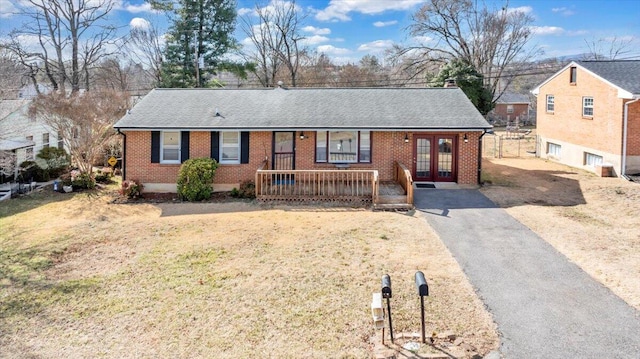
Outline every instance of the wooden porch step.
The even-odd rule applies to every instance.
[[[405,195],[379,195],[378,198],[378,203],[381,204],[407,204],[407,196]]]
[[[413,205],[405,203],[400,203],[396,204],[376,204],[373,206],[373,210],[376,211],[408,211],[412,209],[413,209]]]

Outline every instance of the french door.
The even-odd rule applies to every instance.
[[[452,135],[419,135],[414,135],[413,158],[413,176],[415,181],[444,182],[454,182],[457,178],[457,145],[456,136]]]

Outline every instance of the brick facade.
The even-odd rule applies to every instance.
[[[164,184],[166,190],[171,191],[171,187],[176,181],[180,165],[174,164],[151,163],[151,131],[126,131],[126,155],[125,162],[127,179],[135,179],[158,190],[153,184]],[[393,163],[397,161],[404,164],[413,171],[413,133],[408,132],[409,142],[405,143],[405,132],[386,132],[372,131],[371,136],[371,149],[372,163],[350,163],[350,169],[375,169],[379,171],[380,180],[388,181],[393,179]],[[271,163],[272,149],[272,132],[250,132],[249,141],[250,145],[249,164],[221,164],[216,172],[213,189],[230,189],[243,180],[253,180],[257,169],[266,158]],[[468,137],[467,144],[463,140],[464,133],[454,133],[457,138],[457,184],[477,184],[478,140],[481,132],[466,132]],[[295,137],[296,170],[335,169],[335,164],[315,162],[315,132],[307,131],[305,140]],[[192,131],[190,135],[189,150],[191,158],[210,156],[210,131]],[[445,133],[427,133],[431,135]]]
[[[568,67],[540,87],[537,102],[537,131],[539,139],[541,157],[553,159],[568,165],[593,171],[593,167],[585,165],[586,152],[603,157],[604,162],[614,166],[614,175],[619,175],[621,171],[621,164],[624,111],[624,99],[619,98],[619,89],[577,66],[575,83],[570,82],[570,67]],[[640,105],[632,104],[629,108],[628,153],[631,157],[640,155]],[[583,116],[583,97],[593,97],[593,116]],[[549,142],[561,146],[561,154],[558,159],[547,155]],[[554,112],[547,111],[547,95],[554,95]],[[636,161],[631,158],[631,164]]]
[[[515,122],[517,116],[519,120],[527,119],[528,121],[529,109],[529,104],[513,104],[497,103],[492,111],[497,116],[506,121]],[[508,108],[509,105],[513,107],[513,112],[509,113]]]

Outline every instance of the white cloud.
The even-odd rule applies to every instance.
[[[569,36],[583,36],[589,34],[589,31],[587,30],[575,30],[571,31],[567,31],[566,34]]]
[[[305,26],[305,27],[301,29],[305,32],[307,32],[311,33],[315,35],[327,35],[331,33],[331,30],[328,28],[319,28],[312,26]]]
[[[521,7],[509,8],[507,10],[508,13],[520,12],[526,14],[532,13],[533,9],[531,6],[519,6]]]
[[[318,10],[315,16],[317,20],[324,21],[333,21],[331,20],[347,21],[352,20],[348,14],[351,12],[357,12],[365,14],[378,14],[391,10],[400,11],[410,9],[416,5],[424,2],[424,0],[395,0],[391,1],[381,0],[331,0],[326,8],[322,10]]]
[[[327,55],[346,55],[351,53],[351,50],[344,48],[339,48],[335,47],[332,45],[321,45],[317,47],[318,54],[319,53],[323,53]]]
[[[398,23],[398,21],[397,20],[394,20],[390,21],[385,21],[387,22],[379,21],[375,22],[372,24],[376,27],[384,27],[394,25]]]
[[[427,43],[433,41],[433,38],[428,36],[416,36],[412,38],[412,39],[414,43],[421,44]]]
[[[540,36],[551,35],[560,35],[564,33],[565,31],[563,28],[554,26],[534,26],[530,27],[532,33],[536,35],[542,35]]]
[[[378,40],[363,44],[358,47],[358,51],[365,52],[371,52],[369,53],[377,52],[381,52],[392,47],[395,43],[391,40]]]
[[[132,13],[149,12],[153,11],[151,7],[150,3],[146,2],[143,3],[138,5],[133,5],[127,2],[123,4],[122,9],[128,12]]]
[[[576,13],[572,10],[565,7],[561,7],[557,8],[551,8],[552,12],[561,14],[564,16],[570,16],[575,14]]]
[[[133,29],[139,29],[148,30],[151,26],[150,22],[145,19],[137,17],[135,18],[134,18],[130,21],[129,26]]]
[[[314,45],[326,42],[328,42],[330,39],[324,36],[318,35],[314,35],[310,37],[306,37],[300,42],[304,45]]]
[[[243,16],[249,14],[254,13],[254,9],[248,8],[241,8],[237,10],[237,15],[239,16]]]
[[[0,18],[8,18],[16,14],[18,10],[11,1],[7,0],[0,0]]]

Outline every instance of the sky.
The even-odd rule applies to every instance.
[[[394,44],[411,45],[432,41],[429,37],[413,38],[407,28],[412,22],[412,15],[424,4],[426,0],[297,0],[296,3],[305,17],[302,33],[305,37],[305,45],[312,49],[326,54],[337,63],[355,63],[366,54],[380,56]],[[598,43],[599,47],[608,51],[612,38],[627,43],[628,53],[618,57],[622,59],[640,59],[640,6],[637,0],[509,0],[509,7],[530,14],[534,19],[532,26],[533,36],[529,42],[529,46],[539,46],[543,51],[542,58],[569,56],[588,52],[587,43]],[[154,13],[143,0],[118,0],[115,11],[109,16],[109,21],[120,28],[120,34],[124,35],[130,27],[149,21],[166,30],[167,23],[163,14]],[[25,0],[0,0],[0,38],[6,36],[12,29],[20,27],[24,20],[15,12]],[[252,17],[255,0],[237,0],[239,16]],[[245,34],[238,27],[234,35],[240,44],[248,44]],[[492,9],[503,5],[505,1],[485,0]]]

